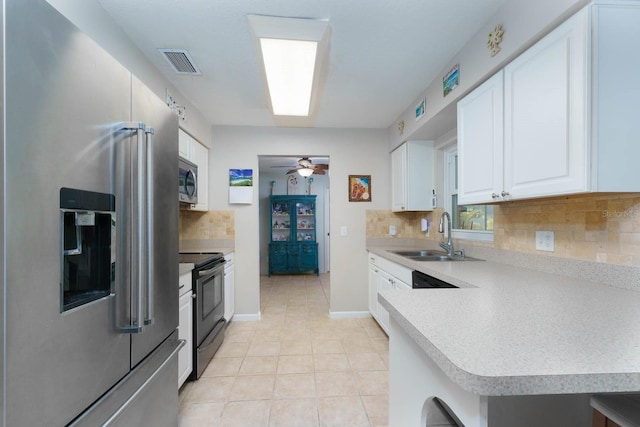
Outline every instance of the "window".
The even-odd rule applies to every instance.
[[[451,213],[452,221],[453,237],[461,239],[484,241],[493,241],[493,227],[494,223],[493,206],[489,205],[460,205],[457,203],[458,171],[458,160],[457,149],[455,146],[445,150],[445,210]]]

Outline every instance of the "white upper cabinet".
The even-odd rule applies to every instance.
[[[499,72],[484,83],[457,104],[458,130],[458,193],[459,203],[468,204],[481,203],[493,199],[502,191],[503,183],[503,73]]]
[[[586,172],[588,163],[586,121],[587,105],[586,101],[588,12],[585,8],[555,30],[504,68],[504,184],[505,198],[526,198],[560,194],[578,193],[588,191]]]
[[[190,210],[203,211],[208,211],[208,149],[195,139],[181,129],[179,131],[179,156],[185,158],[198,166],[198,179],[197,184],[198,204],[192,206]]]
[[[593,170],[590,177],[592,191],[609,192],[607,191],[636,192],[640,191],[640,168],[637,163],[640,158],[640,80],[637,76],[637,70],[640,70],[640,6],[637,2],[620,4],[605,4],[595,7],[593,11],[593,66],[590,72],[593,80],[591,95],[593,120],[589,129],[592,136],[591,154]],[[626,76],[626,72],[634,75]]]
[[[179,129],[179,156],[190,161],[193,158],[192,141],[193,140],[190,135],[189,135],[181,129]]]
[[[435,157],[433,141],[407,141],[395,149],[391,154],[392,207],[392,211],[396,212],[409,211],[428,211],[436,208],[433,204]]]
[[[407,177],[406,173],[407,165],[407,146],[405,142],[391,153],[392,191],[392,211],[402,211],[406,209],[407,197]]]
[[[459,204],[469,204],[591,192],[640,191],[640,169],[634,164],[640,156],[640,145],[635,141],[640,133],[639,107],[640,83],[621,78],[625,70],[640,69],[640,8],[638,4],[607,2],[586,7],[558,27],[458,103],[459,183]]]

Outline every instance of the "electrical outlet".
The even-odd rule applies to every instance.
[[[536,250],[551,252],[554,252],[554,231],[536,231]]]
[[[344,237],[348,235],[347,230],[347,226],[341,226],[340,229],[340,236]]]
[[[395,225],[390,225],[389,228],[389,235],[392,236],[396,236],[397,232],[396,227]]]

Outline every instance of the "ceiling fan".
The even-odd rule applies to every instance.
[[[313,174],[324,175],[329,168],[329,164],[313,164],[309,157],[303,157],[298,160],[298,165],[296,166],[289,165],[277,166],[271,166],[274,167],[284,167],[293,168],[287,172],[287,174],[291,174],[297,172],[303,176],[309,176]]]

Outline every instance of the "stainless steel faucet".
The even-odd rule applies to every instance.
[[[438,245],[446,251],[448,256],[453,256],[454,252],[452,237],[451,218],[450,214],[445,211],[441,215],[438,232],[443,234],[443,240]],[[447,220],[447,243],[444,242],[444,228],[445,216]]]

